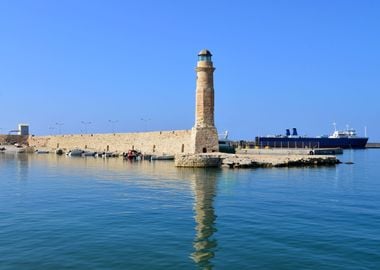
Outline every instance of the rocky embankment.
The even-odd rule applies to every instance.
[[[12,145],[0,145],[0,153],[32,153],[34,152],[34,148],[23,145],[16,145],[18,146]]]
[[[253,155],[235,154],[213,153],[208,153],[206,154],[180,155],[175,157],[175,166],[180,167],[215,167],[238,168],[257,168],[280,167],[294,167],[317,166],[333,166],[341,162],[334,156],[318,155]]]

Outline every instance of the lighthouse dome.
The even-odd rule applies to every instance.
[[[212,55],[210,51],[206,49],[201,50],[198,54],[198,61],[202,61],[211,62],[211,57]]]
[[[205,49],[201,50],[198,54],[198,56],[212,56],[211,52],[209,50]]]

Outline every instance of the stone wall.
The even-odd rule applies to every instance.
[[[203,154],[179,154],[181,155],[176,155],[175,160],[175,166],[178,167],[203,168],[210,167],[220,167],[221,165],[222,160],[219,156],[215,155]]]
[[[193,153],[203,153],[218,152],[219,150],[218,138],[217,131],[215,127],[206,127],[200,128],[195,126],[192,130],[191,141],[191,145],[194,149],[190,152]]]
[[[14,135],[0,135],[0,143],[1,145],[8,144],[16,144],[14,143],[23,144],[27,144],[28,142],[28,136]]]
[[[172,155],[182,153],[189,153],[192,151],[191,142],[191,130],[178,130],[174,131],[162,131],[154,132],[134,133],[88,134],[65,135],[49,136],[34,136],[29,137],[29,145],[38,148],[49,148],[53,149],[60,148],[69,150],[74,148],[87,149],[97,151],[112,151],[125,152],[132,149],[139,151],[145,154],[158,154],[156,155],[168,154]]]

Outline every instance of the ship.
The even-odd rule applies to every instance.
[[[219,143],[219,152],[226,153],[230,153],[234,154],[235,152],[235,148],[232,141],[228,139],[228,131],[225,131],[224,134],[218,135],[219,139],[218,141]]]
[[[298,136],[297,128],[292,128],[292,134],[290,133],[290,129],[286,129],[286,135],[270,135],[261,137],[259,136],[255,138],[255,145],[259,147],[282,148],[332,148],[355,149],[361,149],[365,148],[368,141],[368,137],[359,137],[354,129],[349,128],[345,129],[347,130],[339,131],[335,129],[332,135],[326,135],[313,137],[303,136]]]

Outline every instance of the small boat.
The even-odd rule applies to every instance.
[[[219,141],[218,139],[219,147],[219,152],[226,153],[230,153],[234,154],[235,152],[235,148],[233,145],[233,141],[229,140],[228,137],[228,131],[225,131],[225,133],[221,135],[219,135]]]
[[[150,161],[152,157],[152,155],[146,154],[145,154],[141,156],[142,158],[142,160],[146,160]]]
[[[20,143],[16,143],[13,145],[17,148],[22,148],[22,145],[18,144]]]
[[[36,150],[36,153],[39,154],[46,154],[51,153],[47,150]]]
[[[152,155],[151,158],[152,162],[154,160],[174,160],[175,156],[174,158],[174,155],[162,155],[160,156],[156,155]]]
[[[139,152],[135,150],[130,150],[126,153],[123,153],[122,155],[124,159],[129,160],[141,160],[141,158],[142,154]]]
[[[104,158],[108,158],[113,156],[113,153],[111,152],[104,152],[102,156]]]
[[[73,157],[78,157],[82,156],[83,150],[79,149],[72,149],[74,150],[70,150],[67,154],[68,156]]]
[[[111,152],[100,152],[102,153],[98,153],[97,152],[96,157],[100,157],[105,158],[113,157],[113,153]]]
[[[58,155],[63,155],[64,151],[62,149],[58,149],[54,152]]]
[[[82,154],[82,156],[86,157],[91,156],[95,156],[96,154],[96,152],[92,151],[84,151]]]

